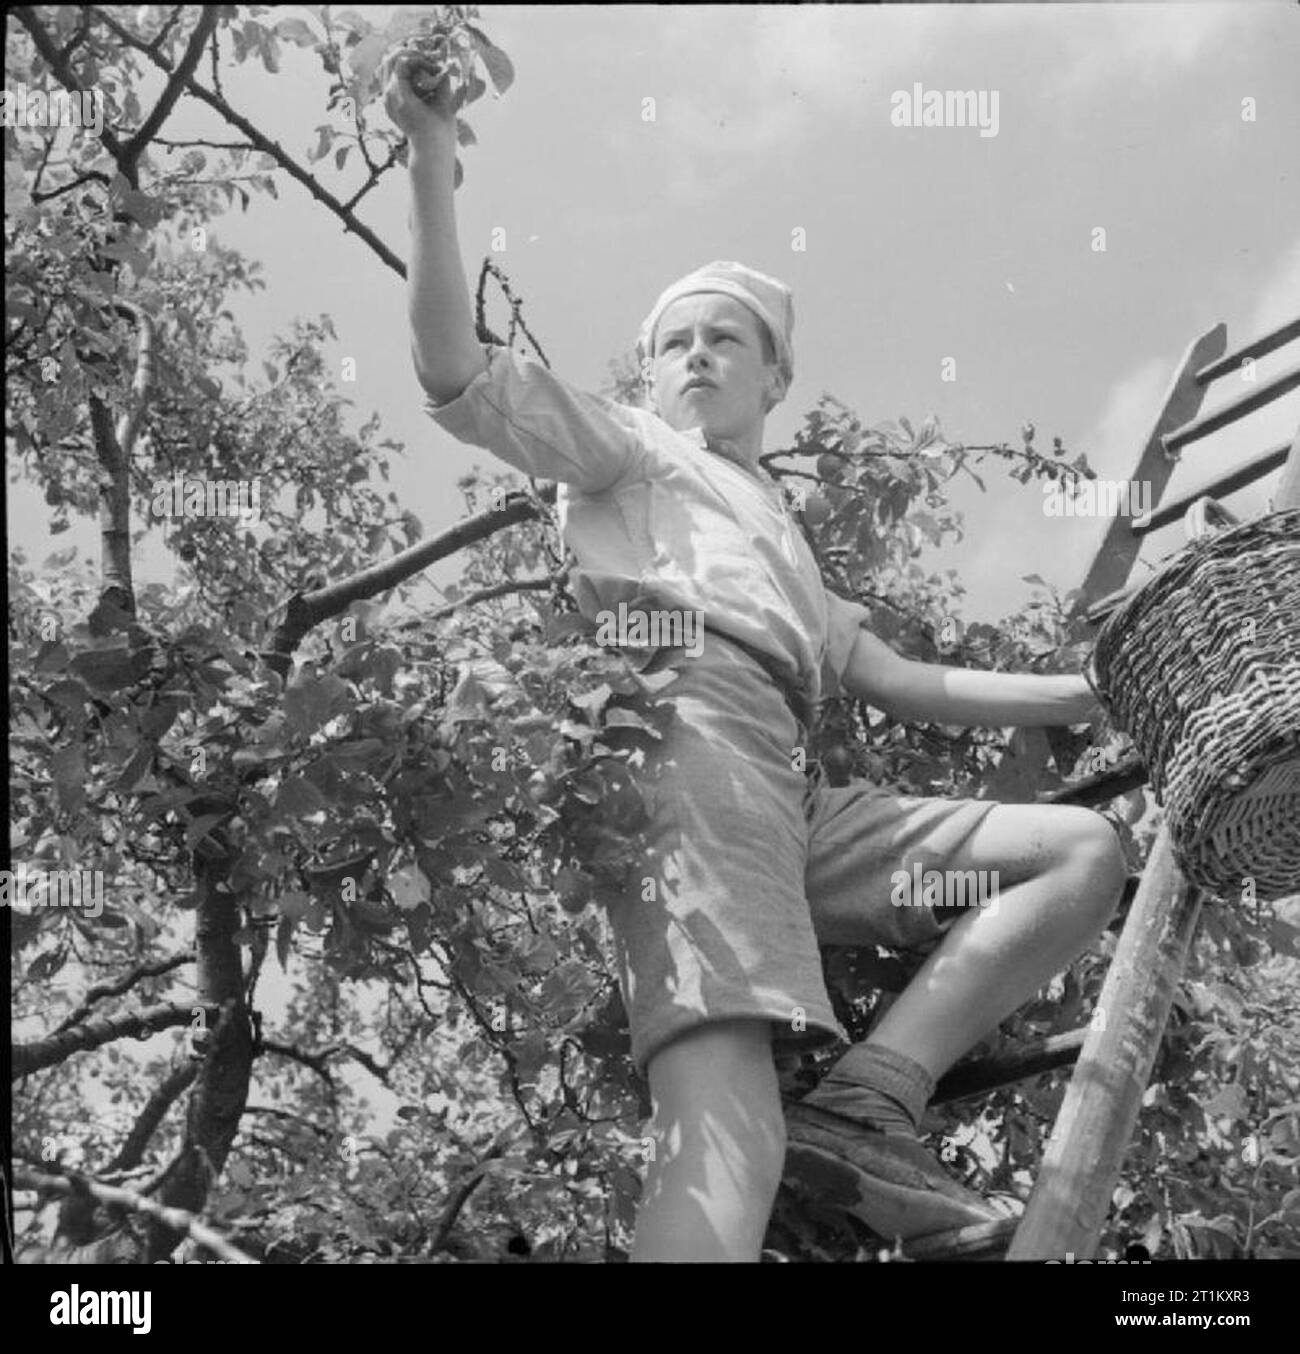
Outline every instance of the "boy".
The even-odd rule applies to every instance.
[[[639,344],[657,412],[635,409],[576,390],[537,363],[476,339],[457,240],[452,191],[456,138],[446,79],[428,106],[412,94],[399,61],[387,88],[388,113],[410,139],[413,245],[409,280],[413,359],[433,419],[458,439],[485,447],[527,475],[555,479],[565,537],[577,556],[574,589],[583,615],[649,603],[705,617],[706,641],[698,658],[663,648],[645,668],[674,667],[672,726],[647,759],[646,873],[608,901],[636,1062],[652,1090],[652,1141],[632,1260],[757,1260],[787,1153],[820,1166],[844,1206],[884,1237],[912,1237],[1002,1216],[948,1175],[917,1136],[921,1114],[939,1075],[1081,953],[1114,913],[1126,872],[1116,837],[1101,816],[1083,808],[895,797],[860,781],[835,789],[793,767],[820,696],[838,686],[896,716],[950,724],[1063,725],[1085,721],[1097,708],[1085,679],[951,669],[904,660],[863,628],[868,610],[826,592],[811,553],[758,464],[765,416],[785,395],[793,375],[791,294],[781,283],[736,263],[715,262],[672,284],[645,319]],[[932,948],[924,964],[866,1041],[851,1048],[810,1095],[783,1115],[772,1051],[844,1039],[821,980],[819,943]],[[945,910],[891,904],[890,879],[919,865],[926,870],[999,872],[996,905]]]

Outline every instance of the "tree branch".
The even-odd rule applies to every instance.
[[[16,1187],[35,1190],[40,1194],[53,1194],[68,1197],[86,1195],[100,1203],[157,1219],[167,1226],[188,1234],[191,1239],[231,1263],[254,1264],[260,1263],[233,1246],[194,1214],[177,1208],[169,1208],[132,1191],[107,1185],[76,1173],[57,1175],[24,1166],[15,1166],[14,1180]]]
[[[173,7],[172,12],[150,44],[154,50],[161,48],[171,30],[182,15],[185,6],[179,5]]]
[[[301,639],[318,623],[342,612],[354,601],[365,599],[387,590],[436,561],[515,523],[537,519],[538,508],[524,495],[510,495],[502,508],[475,514],[430,540],[423,541],[391,558],[339,582],[308,594],[296,593],[289,598],[285,617],[273,632],[270,649],[261,654],[268,665],[287,677],[293,653]],[[555,486],[547,485],[541,497],[554,499]]]
[[[349,1043],[343,1043],[323,1050],[319,1056],[326,1059],[339,1053],[345,1053],[363,1066],[382,1083],[386,1085],[391,1071],[391,1063],[387,1066],[380,1063],[370,1054]]]
[[[201,1010],[211,1020],[219,1015],[219,1007],[198,1002],[161,1004],[141,1011],[110,1017],[94,1017],[75,1027],[32,1042],[14,1045],[12,1076],[14,1080],[63,1062],[74,1053],[91,1050],[126,1037],[144,1038],[162,1030],[189,1024],[195,1011]]]
[[[73,190],[85,183],[92,181],[98,182],[107,187],[111,184],[111,180],[101,171],[89,170],[83,172],[76,178],[57,188],[42,192],[37,192],[34,188],[31,194],[33,202],[44,203],[54,199],[65,193]]]
[[[262,1040],[256,1049],[260,1053],[272,1053],[304,1065],[313,1071],[325,1081],[333,1092],[336,1088],[332,1073],[327,1064],[324,1054],[313,1054],[290,1045],[283,1044],[277,1041]]]
[[[327,1060],[339,1054],[346,1054],[358,1062],[386,1085],[393,1066],[381,1064],[370,1054],[350,1043],[339,1043],[313,1053],[277,1041],[263,1040],[259,1046],[259,1052],[268,1052],[282,1056],[308,1067],[319,1075],[333,1088],[335,1084]]]
[[[177,149],[203,147],[211,149],[234,151],[245,151],[256,150],[256,147],[247,142],[224,142],[201,138],[178,140],[160,137],[155,137],[155,144],[171,149]]]
[[[324,206],[343,223],[345,231],[355,234],[390,268],[403,278],[407,275],[404,263],[340,201],[326,190],[276,142],[265,136],[246,118],[235,111],[224,97],[205,88],[189,72],[181,81],[185,89],[195,97],[206,103],[243,134],[257,149],[270,156]],[[143,42],[102,9],[92,6],[93,13],[126,45],[145,54],[158,68],[171,75],[174,69],[170,62]]]
[[[139,982],[146,978],[160,976],[195,960],[195,953],[191,951],[164,959],[140,964],[120,979],[92,986],[78,1006],[51,1032],[56,1035],[61,1033],[84,1020],[95,1003],[104,998],[121,995]]]
[[[431,1256],[444,1248],[457,1219],[473,1192],[486,1177],[486,1168],[491,1161],[503,1154],[515,1129],[514,1125],[507,1125],[497,1133],[478,1163],[452,1191],[438,1223],[428,1252]]]
[[[134,616],[135,602],[132,577],[129,486],[125,462],[109,408],[99,396],[92,392],[88,399],[91,425],[97,457],[102,468],[99,483],[100,504],[99,511],[102,547],[101,570],[101,600],[111,600],[114,605]]]
[[[105,1171],[111,1173],[133,1170],[140,1164],[149,1142],[171,1106],[193,1082],[199,1071],[199,1063],[195,1060],[188,1060],[175,1068],[152,1093],[119,1150]]]
[[[268,1106],[247,1106],[244,1115],[265,1115],[305,1127],[318,1136],[328,1139],[334,1135],[332,1130],[314,1122],[303,1115],[276,1107]]]
[[[210,35],[214,32],[220,16],[220,8],[215,6],[201,6],[198,20],[179,63],[171,75],[152,111],[126,144],[124,151],[133,166],[168,116],[195,69]],[[147,49],[157,61],[157,49],[149,45]]]
[[[490,599],[511,593],[529,590],[548,590],[563,583],[567,578],[569,570],[565,569],[556,575],[524,580],[508,579],[501,583],[483,588],[456,601],[439,608],[428,614],[428,620],[443,619],[457,611]]]
[[[27,31],[35,47],[54,75],[69,92],[83,97],[85,93],[65,54],[56,48],[31,7],[18,6],[12,11]],[[133,190],[138,190],[138,174],[135,164],[126,156],[126,149],[114,133],[105,125],[99,133],[100,139]]]

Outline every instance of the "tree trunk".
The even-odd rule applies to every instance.
[[[215,1028],[207,1033],[206,1054],[187,1108],[185,1136],[182,1150],[167,1172],[158,1195],[163,1204],[201,1213],[210,1190],[221,1172],[246,1105],[253,1058],[253,1033],[244,1000],[240,947],[232,940],[240,919],[236,895],[216,890],[230,862],[213,863],[196,853],[195,870],[200,896],[196,917],[199,1001],[220,1005],[222,1013]],[[146,1259],[150,1263],[167,1257],[184,1234],[156,1221],[149,1224]]]

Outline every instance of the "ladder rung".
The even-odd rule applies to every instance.
[[[1145,785],[1150,777],[1139,757],[1133,755],[1116,764],[1045,796],[1038,802],[1082,805],[1090,807]]]
[[[1166,452],[1174,453],[1192,442],[1199,440],[1258,409],[1273,400],[1300,386],[1300,364],[1245,392],[1209,414],[1199,416],[1178,429],[1163,435],[1161,441]]]
[[[1076,1062],[1087,1031],[1087,1026],[1064,1033],[1027,1041],[1008,1052],[959,1065],[940,1078],[932,1098],[934,1103],[966,1098],[1021,1081],[1058,1067],[1068,1066]]]
[[[1276,329],[1207,365],[1196,373],[1194,379],[1200,385],[1204,386],[1215,380],[1238,370],[1243,361],[1268,354],[1300,336],[1300,318],[1287,322]]]
[[[1117,590],[1100,599],[1085,611],[1085,620],[1092,625],[1098,625],[1113,611],[1137,591],[1142,584],[1133,584]]]
[[[1224,497],[1263,477],[1285,463],[1290,447],[1290,443],[1281,443],[1265,452],[1261,453],[1230,472],[1156,508],[1146,516],[1133,519],[1129,527],[1133,534],[1140,536],[1160,528],[1180,518],[1189,506],[1203,496]]]
[[[1017,1228],[1020,1218],[1009,1217],[914,1239],[901,1245],[902,1253],[908,1260],[992,1260],[1004,1257]]]

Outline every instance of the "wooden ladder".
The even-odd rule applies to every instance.
[[[903,1245],[903,1254],[914,1259],[1090,1259],[1095,1253],[1197,924],[1201,897],[1175,866],[1167,830],[1161,826],[1142,872],[1124,893],[1130,908],[1098,1001],[1103,1018],[1077,1030],[1025,1044],[1012,1053],[956,1066],[937,1083],[935,1102],[978,1095],[1072,1063],[1074,1071],[1046,1146],[1035,1185],[1022,1217],[935,1235]],[[1198,499],[1230,494],[1283,466],[1272,509],[1300,507],[1300,433],[1162,506],[1161,499],[1181,451],[1300,386],[1300,364],[1257,384],[1207,415],[1199,412],[1208,385],[1300,337],[1298,318],[1227,354],[1226,327],[1221,323],[1189,344],[1130,479],[1151,484],[1151,511],[1139,519],[1115,516],[1087,573],[1073,612],[1096,626],[1134,589],[1128,580],[1145,534],[1179,519]],[[1048,796],[1043,801],[1096,806],[1148,782],[1141,762],[1131,759]]]

